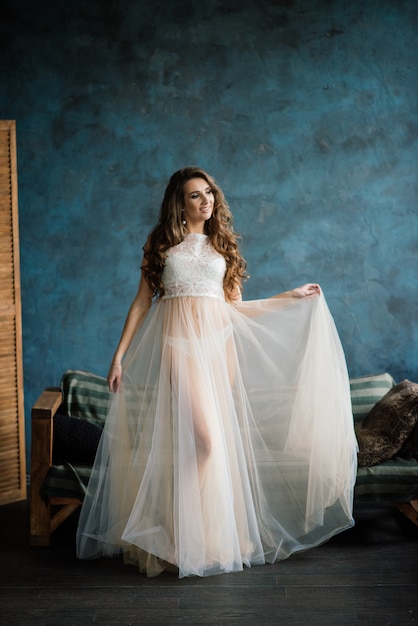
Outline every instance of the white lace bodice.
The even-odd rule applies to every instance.
[[[217,252],[210,243],[208,237],[202,234],[189,233],[181,243],[171,248],[167,252],[166,262],[162,277],[164,288],[164,294],[163,299],[186,296],[198,297],[198,296],[219,298],[224,299],[223,280],[226,268],[225,258]]]

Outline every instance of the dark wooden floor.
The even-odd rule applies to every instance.
[[[384,505],[363,505],[356,509],[357,527],[334,538],[326,544],[308,552],[298,554],[281,563],[247,569],[243,572],[206,578],[189,578],[180,580],[173,574],[164,574],[154,579],[147,579],[132,566],[124,566],[119,559],[105,559],[88,562],[77,561],[74,554],[74,537],[76,518],[70,519],[57,532],[50,548],[30,548],[28,544],[28,511],[27,502],[0,507],[0,548],[1,552],[0,589],[0,624],[7,626],[34,625],[55,626],[101,624],[110,625],[165,624],[206,624],[217,626],[230,624],[258,626],[280,624],[285,626],[396,625],[418,623],[418,530],[396,510]]]

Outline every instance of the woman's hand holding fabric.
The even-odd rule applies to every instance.
[[[315,283],[308,283],[292,290],[290,293],[291,296],[297,298],[302,298],[316,295],[320,295],[321,289],[319,285]]]

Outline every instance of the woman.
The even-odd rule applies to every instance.
[[[216,574],[286,558],[293,552],[315,546],[352,525],[352,496],[356,470],[356,448],[345,359],[335,327],[318,284],[309,284],[265,300],[242,302],[241,287],[246,268],[232,226],[232,216],[220,187],[202,169],[189,167],[172,174],[162,204],[159,221],[146,242],[139,290],[132,304],[108,374],[109,389],[114,392],[80,518],[76,549],[80,559],[123,553],[126,560],[152,576],[171,566],[178,568],[179,576]]]

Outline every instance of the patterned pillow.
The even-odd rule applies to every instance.
[[[374,406],[391,388],[395,386],[395,382],[392,376],[388,373],[381,374],[350,379],[350,385],[352,408],[354,420],[357,421],[362,420],[370,411]]]
[[[418,423],[418,384],[404,380],[389,391],[373,408],[365,419],[355,424],[359,449],[358,458],[359,466],[371,466],[391,459],[398,453],[414,431]]]
[[[107,416],[110,393],[108,387],[106,379],[97,375],[88,372],[76,370],[67,370],[64,374],[61,381],[61,388],[63,395],[63,403],[60,411],[70,416],[84,419],[102,428],[105,422]]]

